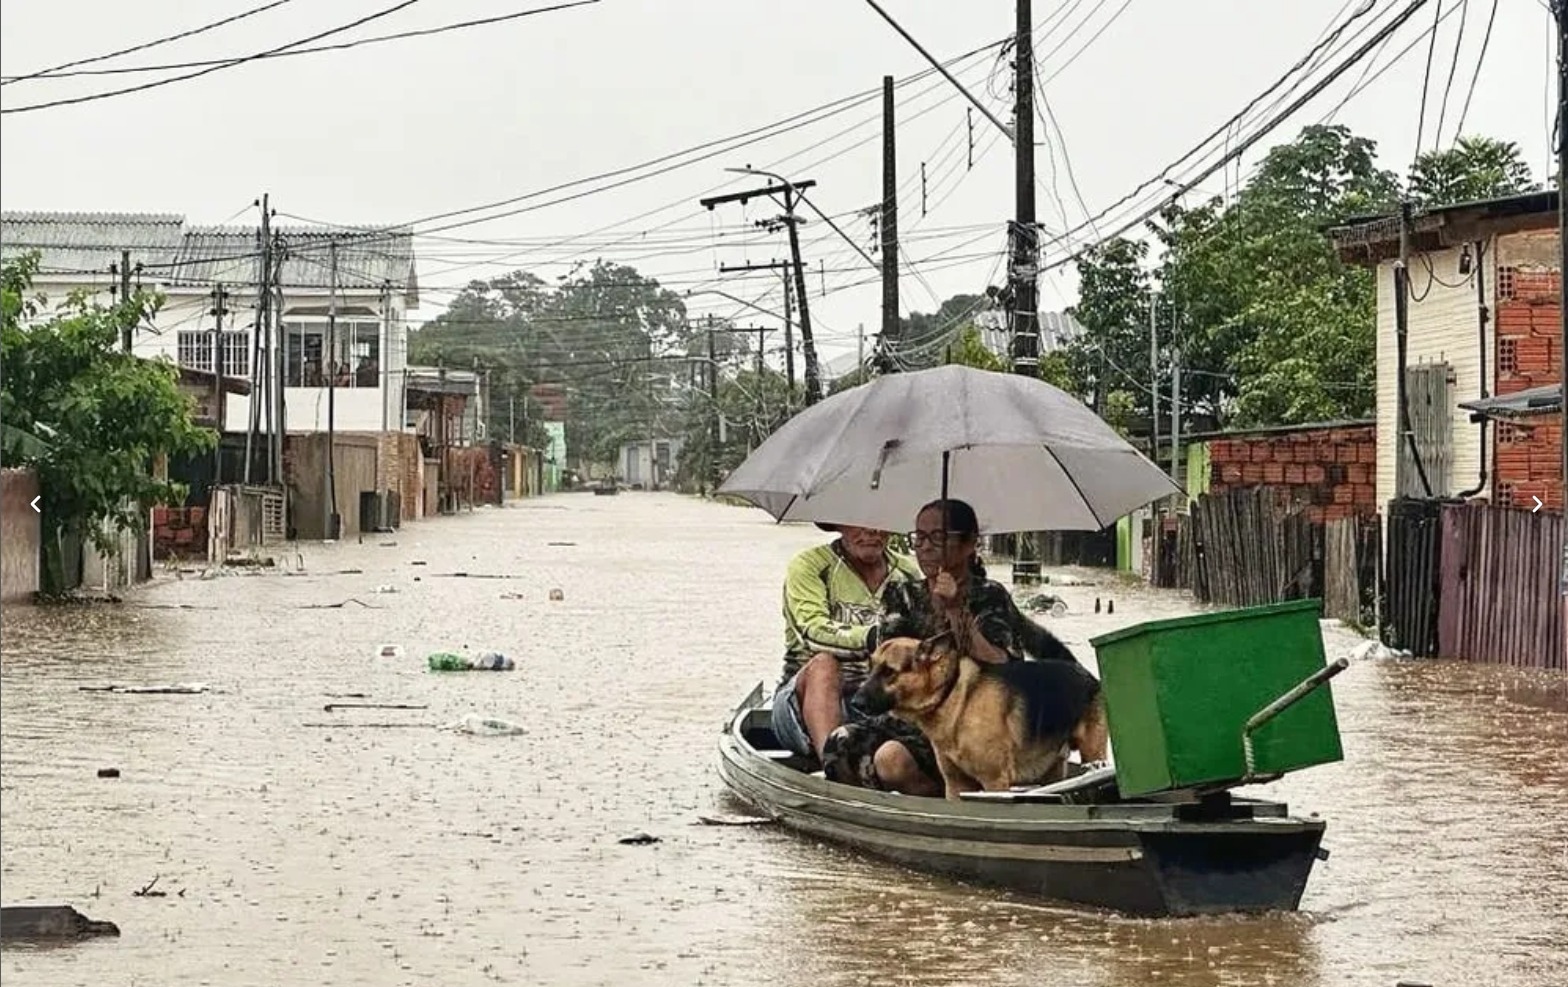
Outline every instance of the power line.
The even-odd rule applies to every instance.
[[[289,3],[292,0],[273,0],[265,4],[199,27],[105,54],[74,60],[27,74],[0,79],[0,86],[15,82],[47,77],[61,78],[88,73],[65,72],[64,70],[105,61],[198,35],[206,32],[250,17]],[[143,71],[135,69],[128,71]]]
[[[115,90],[4,109],[0,109],[0,114],[14,114],[96,101],[147,90],[208,75],[223,69],[243,64],[344,32],[398,12],[421,0],[402,0],[399,3],[341,26],[262,52],[233,59],[189,73]]]
[[[1482,68],[1486,58],[1499,5],[1499,0],[1492,0],[1487,22],[1480,50],[1459,117],[1456,129],[1456,138],[1463,135],[1463,129]]]
[[[1428,48],[1421,92],[1420,105],[1414,151],[1416,158],[1422,153],[1426,110],[1437,37],[1437,25],[1441,22],[1443,0],[1437,0],[1435,17]]]
[[[1450,97],[1460,58],[1468,17],[1468,0],[1461,0],[1460,6],[1462,13],[1455,42],[1449,70],[1446,80],[1441,101],[1434,146],[1440,146]]]
[[[597,3],[601,0],[577,0],[550,7],[517,11],[507,14],[390,34],[346,42],[293,49],[252,56],[246,60],[254,61],[352,49],[391,41],[430,36],[507,22],[539,14]],[[131,74],[237,64],[233,58],[190,61],[164,64],[57,73],[51,78]],[[8,77],[6,81],[20,81],[31,76]]]

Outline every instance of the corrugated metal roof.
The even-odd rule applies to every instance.
[[[0,216],[0,253],[8,257],[30,250],[38,250],[44,272],[107,272],[109,265],[119,263],[121,251],[131,250],[134,261],[146,264],[166,264],[172,261],[183,239],[184,217],[175,214],[34,212],[2,212]]]
[[[1476,413],[1474,417],[1500,417],[1507,418],[1560,413],[1562,405],[1562,385],[1553,384],[1526,389],[1511,394],[1459,403],[1459,407]]]
[[[118,264],[122,250],[129,250],[145,276],[170,285],[259,284],[259,242],[256,228],[187,226],[183,215],[163,214],[7,212],[0,215],[0,242],[7,257],[28,250],[39,250],[43,272],[75,273],[106,272],[111,264]],[[286,252],[280,279],[283,289],[327,290],[332,285],[332,242],[337,242],[337,280],[345,291],[379,290],[386,283],[405,295],[409,305],[418,305],[412,233],[408,228],[346,233],[321,227],[282,227],[275,230]]]

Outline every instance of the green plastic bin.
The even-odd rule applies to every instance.
[[[1236,781],[1247,775],[1241,731],[1249,718],[1325,666],[1317,599],[1143,623],[1094,638],[1119,788],[1124,797]],[[1254,732],[1254,762],[1257,774],[1279,774],[1344,758],[1329,684],[1325,683]]]

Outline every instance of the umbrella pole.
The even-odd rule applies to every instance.
[[[944,524],[947,523],[946,513],[947,513],[946,503],[949,498],[949,481],[950,451],[944,451],[942,455],[941,484],[941,499],[943,503],[944,519]]]

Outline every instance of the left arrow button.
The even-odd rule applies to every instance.
[[[39,506],[41,496],[35,496],[30,503],[30,505],[35,512],[41,514],[41,509]]]

